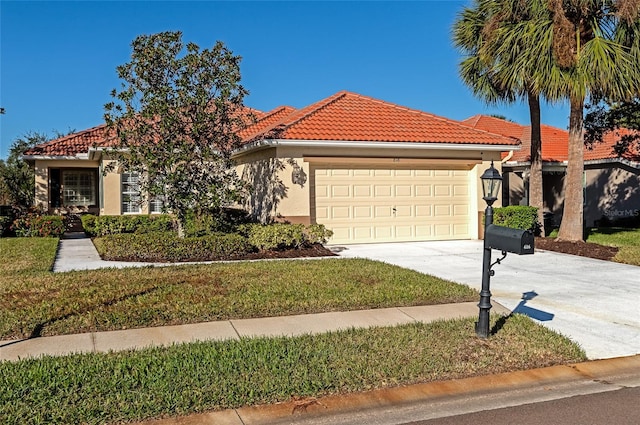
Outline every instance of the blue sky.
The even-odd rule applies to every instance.
[[[243,57],[241,68],[244,86],[250,91],[245,104],[263,111],[282,105],[302,107],[343,90],[351,91],[449,118],[460,120],[479,113],[500,114],[519,123],[529,124],[527,104],[488,106],[474,97],[458,78],[457,65],[461,57],[451,44],[451,27],[458,13],[469,1],[279,1],[44,1],[19,1],[1,0],[0,5],[0,104],[7,112],[0,116],[0,157],[5,158],[12,141],[32,130],[52,135],[55,131],[82,130],[102,123],[104,104],[109,101],[111,90],[119,86],[115,68],[129,60],[131,42],[137,35],[172,30],[183,31],[183,41],[192,41],[205,48],[221,39],[234,53]],[[543,107],[543,123],[563,128],[568,125],[568,108],[564,105]]]

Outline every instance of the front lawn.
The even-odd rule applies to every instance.
[[[301,397],[312,397],[519,370],[584,361],[586,356],[576,345],[523,316],[517,315],[506,319],[498,333],[487,340],[478,340],[473,331],[473,318],[370,329],[355,329],[318,335],[289,338],[261,338],[232,341],[199,343],[131,352],[79,355],[0,363],[0,416],[5,424],[41,424],[110,423],[170,416],[283,401]]]
[[[640,265],[640,229],[614,228],[595,228],[590,230],[587,241],[603,245],[618,247],[619,250],[613,260],[619,262],[634,265]]]
[[[0,339],[18,338],[191,323],[220,320],[363,309],[473,301],[478,299],[477,292],[465,286],[379,262],[358,259],[294,260],[255,262],[241,262],[206,265],[84,271],[52,274],[48,271],[55,255],[55,240],[31,238],[0,238],[0,248],[4,257],[6,251],[12,261],[3,261],[0,267]]]

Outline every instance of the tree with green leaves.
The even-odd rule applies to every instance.
[[[585,140],[588,146],[602,142],[606,133],[613,133],[616,138],[615,150],[619,155],[623,155],[633,149],[640,152],[640,97],[632,101],[609,104],[602,102],[595,105],[588,106],[589,111],[585,117]]]
[[[105,105],[105,119],[111,134],[116,136],[116,146],[110,153],[118,161],[118,168],[138,175],[140,191],[150,198],[161,198],[167,211],[174,213],[182,230],[188,214],[207,214],[241,200],[244,194],[244,185],[236,172],[230,153],[241,144],[238,132],[249,119],[242,102],[247,92],[240,83],[240,57],[234,54],[219,40],[211,49],[202,49],[194,43],[183,44],[181,32],[163,32],[158,34],[138,36],[132,43],[131,61],[116,68],[121,81],[121,90],[112,90],[113,101]]]
[[[497,67],[497,81],[519,81],[523,72],[531,73],[534,92],[542,94],[549,100],[568,100],[570,106],[568,163],[565,178],[563,218],[558,236],[558,240],[583,241],[584,105],[586,100],[593,97],[621,101],[628,100],[637,95],[640,81],[639,27],[640,3],[636,0],[538,0],[524,1],[514,0],[514,6],[524,6],[538,2],[545,7],[536,9],[539,13],[532,14],[530,18],[514,26],[498,26],[492,30],[498,33],[501,40],[524,40],[525,49],[519,50],[517,55],[512,54],[515,44],[507,42],[493,43],[497,50],[494,56],[513,58],[513,61],[501,61]],[[501,0],[483,0],[488,3],[499,3]]]
[[[561,72],[547,82],[547,88],[554,93],[555,97],[568,99],[570,108],[568,160],[564,190],[565,195],[563,216],[558,235],[558,240],[583,241],[583,206],[584,150],[585,146],[584,131],[584,115],[585,101],[594,98],[606,98],[615,101],[631,100],[640,91],[640,57],[638,43],[640,36],[640,3],[636,0],[549,0],[551,20],[548,26],[551,38],[545,40],[554,59],[561,68]],[[531,56],[530,61],[536,60]]]
[[[9,154],[5,162],[0,159],[0,190],[3,192],[1,198],[17,209],[24,210],[33,206],[35,195],[35,177],[33,168],[22,158],[23,153],[28,149],[38,144],[44,143],[50,139],[44,134],[33,132],[29,132],[23,136],[15,139],[10,148]]]
[[[465,56],[459,66],[461,77],[465,84],[471,88],[475,95],[492,104],[503,102],[512,103],[519,99],[526,98],[529,106],[530,118],[530,152],[529,205],[538,208],[538,219],[542,226],[544,212],[542,176],[542,146],[540,126],[541,121],[540,102],[541,90],[535,79],[541,78],[544,70],[537,68],[532,64],[528,67],[512,67],[524,50],[529,49],[528,40],[529,33],[537,29],[530,26],[537,14],[546,13],[542,1],[523,2],[518,0],[475,0],[472,6],[463,10],[454,24],[453,31],[454,44]]]

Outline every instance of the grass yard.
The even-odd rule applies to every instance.
[[[56,244],[54,239],[20,238],[0,239],[0,251],[4,260],[0,266],[0,339],[18,338],[191,323],[220,320],[388,307],[448,303],[478,300],[478,293],[468,287],[379,262],[355,259],[299,260],[231,263],[207,265],[85,271],[52,274],[49,270],[55,255]]]
[[[634,265],[640,265],[640,229],[612,228],[596,228],[590,230],[587,242],[591,242],[603,245],[619,247],[619,251],[613,259],[618,262]]]
[[[585,353],[572,342],[518,314],[507,318],[491,317],[497,332],[485,341],[475,337],[474,318],[368,329],[357,329],[291,338],[259,338],[188,344],[137,351],[29,359],[16,362],[0,362],[0,422],[8,424],[98,424],[141,420],[311,397],[542,367],[584,361]],[[212,320],[477,300],[479,295],[471,288],[383,263],[355,259],[292,260],[136,269],[116,269],[52,274],[50,270],[56,251],[56,239],[0,239],[0,335],[2,339],[207,321]]]
[[[73,424],[82,423],[101,424],[178,415],[289,400],[293,397],[311,397],[526,369],[585,361],[585,354],[568,340],[520,315],[507,318],[499,332],[488,340],[479,340],[473,332],[473,318],[363,330],[359,329],[293,338],[264,338],[192,344],[130,352],[79,355],[0,363],[0,416],[5,424],[38,424],[42,423]]]

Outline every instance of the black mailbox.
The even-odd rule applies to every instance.
[[[485,243],[487,247],[520,255],[529,254],[534,254],[534,236],[532,232],[528,230],[515,229],[491,224],[487,228],[485,234]]]

